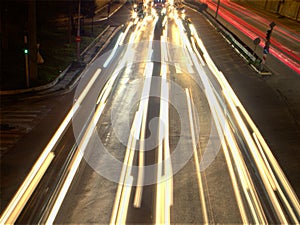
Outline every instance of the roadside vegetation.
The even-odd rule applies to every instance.
[[[39,52],[45,62],[37,65],[37,79],[30,82],[30,86],[39,86],[51,82],[70,64],[76,59],[77,42],[76,44],[78,13],[78,1],[74,0],[56,1],[51,1],[37,0],[36,5],[36,25],[37,23],[36,33],[37,43],[40,45]],[[16,0],[5,0],[3,11],[4,12],[1,26],[5,28],[1,31],[3,38],[1,48],[1,66],[0,89],[4,90],[26,88],[25,51],[24,36],[27,32],[28,20],[28,5],[24,2],[20,2]],[[109,1],[103,0],[81,0],[81,39],[80,46],[82,52],[106,26],[105,22],[97,23],[92,23],[95,13]]]

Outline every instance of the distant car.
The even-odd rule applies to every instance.
[[[165,0],[154,0],[154,6],[157,11],[161,11],[164,7],[166,2]]]
[[[134,9],[133,9],[136,15],[140,18],[144,18],[145,14],[144,10],[144,6],[142,2],[141,2],[137,4],[134,4]]]

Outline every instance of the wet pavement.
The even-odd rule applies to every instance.
[[[298,173],[300,169],[299,163],[300,159],[300,121],[300,84],[299,77],[279,64],[275,64],[271,69],[273,74],[267,77],[262,77],[249,66],[233,49],[211,24],[207,20],[203,15],[190,10],[186,13],[190,16],[209,53],[218,67],[224,74],[266,140],[276,158],[279,162],[299,197],[300,191],[300,182]],[[73,92],[68,94],[59,96],[53,96],[44,102],[36,99],[26,102],[17,103],[1,109],[1,121],[8,121],[6,122],[1,122],[1,157],[6,156],[1,159],[1,197],[1,210],[3,210],[10,198],[17,188],[20,181],[16,182],[11,182],[9,176],[14,175],[14,176],[25,177],[32,164],[39,154],[56,129],[62,119],[72,104]],[[17,137],[13,143],[10,138],[15,135],[15,130],[17,134],[21,130],[22,135]],[[298,27],[289,26],[294,22],[280,22],[293,30]],[[16,165],[21,166],[17,173],[13,172]],[[10,132],[11,136],[8,138],[4,132]],[[22,160],[25,158],[29,160],[27,164]],[[112,18],[112,22],[116,23],[117,19]],[[38,138],[40,143],[35,143]],[[9,175],[3,178],[3,174]],[[281,21],[283,18],[277,18]],[[124,14],[120,15],[125,18]],[[2,185],[5,181],[6,185]]]

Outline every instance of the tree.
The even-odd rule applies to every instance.
[[[92,20],[92,34],[93,32],[93,24],[95,12],[96,6],[95,0],[82,0],[82,6],[81,11],[83,15],[84,16],[88,18],[91,18]]]

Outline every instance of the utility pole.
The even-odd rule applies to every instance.
[[[36,0],[28,0],[28,52],[29,74],[30,80],[36,80],[37,78],[37,34],[36,15]]]
[[[76,40],[77,44],[77,62],[80,62],[80,43],[81,39],[80,34],[81,17],[80,19],[81,13],[81,0],[79,0],[78,5],[78,19],[77,34]]]
[[[24,48],[25,46],[24,51],[25,63],[26,83],[26,87],[29,88],[30,84],[29,69],[28,53],[28,40],[27,35],[24,35]]]
[[[217,5],[215,16],[215,19],[217,19],[219,8],[220,4],[220,0],[218,0]]]

